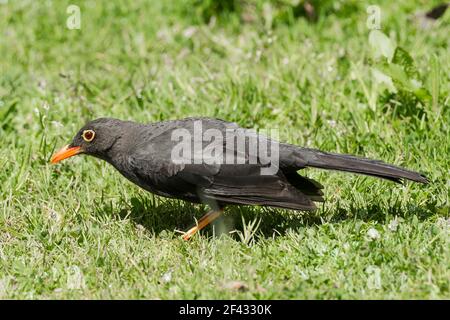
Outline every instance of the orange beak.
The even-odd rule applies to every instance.
[[[67,145],[53,155],[50,162],[53,164],[54,164],[65,159],[76,155],[82,152],[81,147],[70,147],[69,149],[69,145]]]

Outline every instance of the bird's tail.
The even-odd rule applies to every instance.
[[[379,160],[375,160],[342,154],[336,154],[324,152],[315,149],[299,148],[300,153],[306,167],[313,167],[317,168],[342,171],[351,172],[373,176],[390,180],[397,182],[401,182],[401,179],[406,179],[422,183],[428,183],[429,181],[427,177],[419,173],[396,166],[385,163]]]

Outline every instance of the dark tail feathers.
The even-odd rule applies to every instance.
[[[406,179],[422,183],[428,183],[429,181],[427,177],[419,173],[396,166],[388,164],[378,160],[374,160],[347,155],[328,153],[317,150],[301,148],[300,151],[301,156],[306,163],[306,167],[311,167],[334,170],[352,172],[373,176],[390,180],[401,183],[401,179]]]

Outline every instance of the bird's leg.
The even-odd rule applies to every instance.
[[[211,210],[198,220],[196,226],[195,226],[190,229],[183,235],[183,239],[185,240],[189,240],[193,235],[205,227],[220,216],[223,212],[223,209],[214,209],[212,210]]]

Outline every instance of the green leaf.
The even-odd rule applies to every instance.
[[[394,55],[392,61],[392,63],[402,66],[406,73],[409,78],[413,78],[418,79],[419,77],[419,73],[417,69],[414,64],[414,60],[406,50],[398,46],[395,50]]]
[[[389,91],[393,93],[397,93],[397,90],[392,80],[392,78],[376,68],[371,68],[372,74],[373,77],[376,83],[379,84],[384,85]]]
[[[429,92],[426,88],[421,87],[413,91],[413,92],[416,96],[418,98],[423,101],[430,101],[432,98],[431,94]]]
[[[432,98],[429,92],[423,85],[419,79],[419,73],[414,64],[414,61],[407,51],[397,46],[391,63],[387,63],[379,64],[378,67],[383,74],[389,76],[397,89],[413,93],[416,97],[422,101],[428,101]]]
[[[412,91],[415,89],[409,79],[404,69],[399,65],[390,63],[392,64],[385,63],[380,66],[382,72],[392,78],[393,81],[397,88],[401,90]]]

